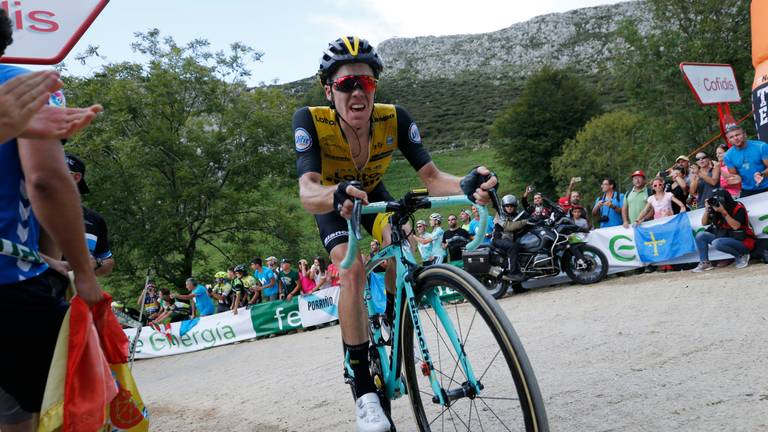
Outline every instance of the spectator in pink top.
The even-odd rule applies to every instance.
[[[674,214],[672,207],[673,202],[681,207],[681,212],[685,212],[685,205],[670,192],[664,192],[665,186],[663,178],[657,177],[652,181],[652,188],[654,194],[647,198],[647,204],[638,217],[634,222],[635,226],[645,220],[646,213],[650,212],[653,208],[654,219],[658,219],[663,217],[670,216]]]
[[[720,187],[725,190],[735,199],[739,198],[741,191],[741,177],[737,174],[731,174],[725,165],[724,158],[728,148],[726,144],[720,144],[716,150],[716,156],[720,166],[720,180],[719,178]]]
[[[316,284],[312,276],[312,273],[309,269],[308,263],[305,259],[301,259],[298,261],[299,273],[299,282],[301,289],[302,294],[308,294],[316,291]]]

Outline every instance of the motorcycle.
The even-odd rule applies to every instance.
[[[608,272],[608,260],[604,253],[594,246],[587,244],[580,234],[583,230],[573,222],[557,204],[545,199],[553,210],[548,218],[531,218],[527,220],[528,225],[516,239],[519,245],[517,258],[523,280],[513,282],[509,276],[512,263],[505,251],[491,245],[481,245],[476,251],[464,251],[462,255],[464,269],[486,285],[494,298],[502,298],[510,288],[515,292],[525,292],[522,282],[556,276],[563,272],[573,281],[580,284],[591,284],[603,280]]]

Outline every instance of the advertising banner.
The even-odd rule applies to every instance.
[[[753,113],[758,139],[762,141],[768,141],[768,82],[766,82],[752,90],[752,99]]]
[[[311,294],[300,296],[298,302],[299,313],[304,327],[312,326],[329,322],[338,319],[338,308],[339,286],[321,290]]]

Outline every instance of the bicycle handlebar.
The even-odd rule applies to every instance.
[[[395,206],[400,207],[399,203],[395,202],[379,202],[371,203],[367,206],[363,206],[359,199],[355,199],[353,205],[352,218],[347,221],[349,236],[346,255],[341,264],[341,269],[348,269],[355,260],[359,250],[359,241],[363,239],[360,230],[360,216],[363,214],[375,214],[390,211]],[[474,204],[464,195],[455,195],[457,196],[437,197],[424,197],[428,204],[425,208],[438,208],[466,204],[472,204],[477,208],[480,218],[480,222],[474,239],[466,245],[466,250],[474,250],[481,244],[484,239],[487,226],[488,212],[486,206]]]

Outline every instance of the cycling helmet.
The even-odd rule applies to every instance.
[[[344,64],[359,63],[364,63],[369,65],[373,69],[374,77],[378,78],[383,68],[383,63],[377,52],[369,42],[356,36],[344,36],[330,43],[320,59],[320,64],[318,72],[318,77],[322,84],[328,84],[329,79],[338,68]]]
[[[244,264],[240,264],[234,267],[234,272],[237,272],[245,274],[246,272],[246,267]]]
[[[502,206],[511,205],[515,206],[516,208],[518,205],[518,201],[516,197],[513,195],[509,194],[502,197]]]
[[[215,273],[214,278],[219,279],[226,279],[228,275],[227,274],[227,273],[223,271],[220,271]]]
[[[433,219],[438,221],[439,222],[443,221],[442,220],[442,215],[438,213],[434,213],[430,215],[430,219]]]

